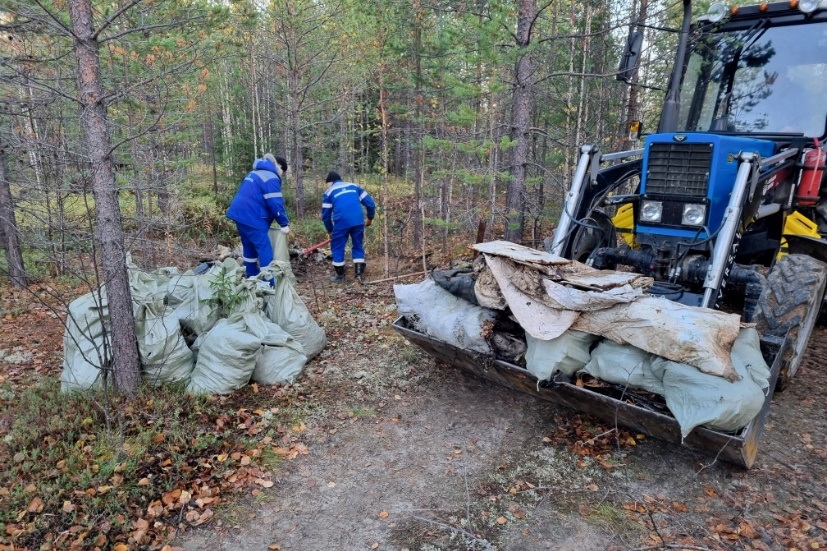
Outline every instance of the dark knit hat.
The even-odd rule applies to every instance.
[[[330,171],[327,176],[325,182],[328,183],[336,182],[341,180],[341,176],[335,171]]]
[[[282,171],[286,173],[288,169],[288,165],[286,160],[284,157],[280,156],[276,156],[275,158],[276,162],[278,165],[282,170]]]
[[[275,166],[280,167],[283,173],[286,173],[288,167],[287,162],[285,158],[280,156],[275,156],[271,153],[267,153],[264,155],[264,159],[270,162]]]

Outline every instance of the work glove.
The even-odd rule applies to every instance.
[[[365,227],[368,227],[372,225],[373,219],[367,219],[365,223]]]
[[[284,234],[289,234],[290,231],[289,226],[284,226],[280,228],[280,231]]]

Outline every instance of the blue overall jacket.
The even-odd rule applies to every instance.
[[[322,202],[322,218],[327,232],[332,233],[333,227],[346,228],[364,225],[363,204],[367,211],[367,219],[373,219],[375,215],[375,203],[372,197],[363,189],[355,183],[344,182],[340,180],[333,183],[324,194]]]
[[[227,212],[226,216],[237,223],[263,230],[269,229],[274,219],[283,227],[289,225],[289,220],[286,214],[283,201],[281,186],[281,180],[277,174],[276,168],[269,160],[257,159],[254,164],[254,170],[249,173],[242,182]]]

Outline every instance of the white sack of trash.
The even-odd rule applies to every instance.
[[[753,328],[742,328],[739,316],[703,308],[695,308],[645,294],[652,280],[637,274],[600,270],[508,242],[490,242],[473,246],[484,255],[484,266],[478,267],[475,289],[478,306],[462,300],[435,284],[431,279],[412,285],[394,285],[398,308],[414,329],[451,345],[489,355],[491,330],[498,315],[508,315],[519,323],[526,336],[525,368],[541,381],[552,379],[558,372],[573,377],[578,371],[612,384],[661,395],[681,428],[683,438],[699,425],[722,431],[737,431],[754,418],[763,407],[770,371],[761,353],[758,334]]]
[[[186,384],[189,391],[201,394],[227,394],[251,382],[263,384],[293,383],[308,360],[318,354],[326,344],[326,337],[293,287],[289,265],[275,260],[269,267],[276,284],[271,287],[258,278],[244,278],[244,269],[234,259],[227,259],[198,274],[191,270],[180,274],[176,268],[163,268],[147,273],[130,264],[128,269],[135,319],[136,339],[142,366],[142,379],[149,384],[177,383]],[[61,385],[63,392],[84,391],[99,386],[103,377],[102,367],[110,362],[109,317],[105,287],[74,300],[70,305],[64,337],[64,357]]]

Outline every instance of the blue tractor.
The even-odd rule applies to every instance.
[[[791,340],[778,378],[780,390],[797,371],[822,307],[827,281],[827,219],[827,187],[823,186],[825,152],[820,144],[827,136],[827,0],[802,0],[733,8],[714,4],[707,15],[691,23],[691,0],[684,0],[684,17],[674,67],[656,134],[647,135],[641,149],[605,154],[593,146],[583,146],[573,180],[554,236],[545,241],[548,252],[606,269],[631,269],[656,279],[650,293],[694,306],[742,312],[744,322],[754,322],[760,333]],[[631,35],[619,74],[628,76],[638,56],[640,34]]]

